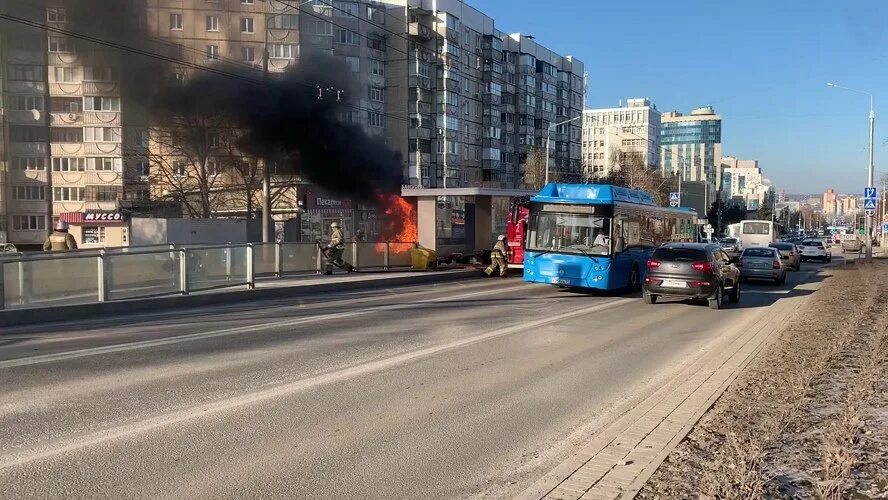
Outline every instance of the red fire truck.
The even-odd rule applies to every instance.
[[[507,223],[507,238],[509,249],[507,258],[509,266],[523,266],[524,260],[524,250],[529,214],[529,196],[512,198],[510,205],[509,216]]]

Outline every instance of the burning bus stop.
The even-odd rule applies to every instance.
[[[527,190],[478,187],[446,188],[428,188],[403,186],[401,196],[411,201],[416,208],[418,242],[420,246],[436,251],[440,256],[452,253],[467,253],[489,250],[496,238],[496,234],[504,234],[510,199],[517,197],[535,195],[536,191]]]

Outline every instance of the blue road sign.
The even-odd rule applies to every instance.
[[[874,200],[878,198],[877,188],[873,187],[868,187],[864,189],[864,198],[867,199],[872,199]]]
[[[877,200],[874,198],[866,198],[864,201],[864,209],[867,210],[876,210],[877,208]]]
[[[883,223],[882,231],[884,234],[888,234],[888,223]]]
[[[679,202],[680,200],[680,193],[676,192],[670,192],[669,200]]]

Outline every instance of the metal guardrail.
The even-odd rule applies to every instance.
[[[130,247],[125,252],[120,249],[26,255],[10,260],[0,261],[0,309],[54,306],[152,297],[240,286],[255,287],[256,278],[267,276],[277,278],[296,273],[319,273],[324,269],[325,259],[317,243],[245,243],[241,244],[178,246],[172,244],[153,249]],[[409,249],[417,247],[416,242],[350,242],[343,257],[358,269],[387,269],[412,265]]]

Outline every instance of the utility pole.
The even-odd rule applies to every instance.
[[[271,242],[271,234],[270,225],[271,221],[270,166],[270,161],[267,150],[262,162],[263,175],[262,182],[262,241],[266,243]],[[267,13],[268,9],[268,1],[265,5],[266,13],[264,27],[263,66],[263,84],[267,85],[269,77],[269,36],[268,17]]]

